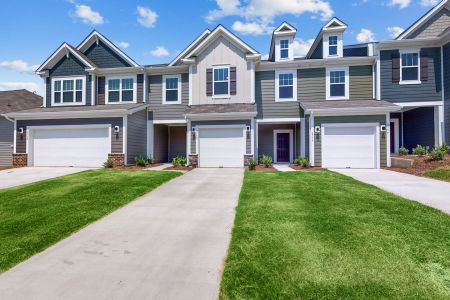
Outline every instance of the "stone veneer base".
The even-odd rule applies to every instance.
[[[125,155],[122,153],[110,153],[112,154],[108,154],[108,160],[112,160],[114,164],[114,167],[120,167],[125,166]]]
[[[24,153],[14,153],[13,156],[13,167],[26,167],[28,164],[28,154]]]

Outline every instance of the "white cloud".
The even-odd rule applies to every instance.
[[[411,4],[411,0],[390,0],[388,4],[390,6],[399,6],[400,9],[403,9],[407,7]]]
[[[438,4],[441,0],[421,0],[421,6],[427,7],[432,6],[434,6]]]
[[[37,83],[31,82],[0,82],[0,90],[9,90],[22,89],[26,89],[32,91],[32,92],[37,91],[39,90],[39,86]]]
[[[391,39],[392,38],[395,38],[399,36],[404,30],[403,28],[396,26],[392,26],[394,27],[388,27],[387,30],[390,34]]]
[[[138,19],[138,23],[147,28],[149,28],[154,27],[155,24],[158,17],[158,16],[155,12],[150,9],[146,7],[137,6],[137,11],[139,16]]]
[[[26,62],[22,60],[13,60],[11,61],[4,61],[0,62],[0,67],[3,68],[14,71],[22,73],[32,73],[40,66],[36,65],[30,65]]]
[[[169,52],[165,47],[161,46],[157,46],[155,49],[145,53],[146,55],[150,55],[156,57],[165,57],[169,56]]]
[[[244,23],[239,21],[235,21],[232,26],[233,30],[245,35],[254,35],[256,36],[266,34],[270,34],[273,30],[274,28],[269,26],[266,24],[262,24],[254,22]]]
[[[375,40],[375,36],[373,32],[371,30],[363,28],[357,35],[356,38],[359,43],[362,43],[371,42]]]
[[[302,40],[304,39],[295,39],[293,43],[294,57],[299,57],[306,56],[306,55],[310,49],[314,41],[314,39]]]
[[[129,47],[131,45],[127,42],[123,41],[117,41],[113,43],[118,47],[122,49],[125,49]]]
[[[104,19],[102,15],[99,12],[93,11],[91,7],[86,5],[76,5],[75,14],[76,17],[82,20],[83,23],[94,25],[100,25],[104,23]]]

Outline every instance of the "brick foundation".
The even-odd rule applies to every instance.
[[[248,166],[249,165],[249,161],[255,157],[253,155],[249,155],[247,154],[245,155],[244,156],[244,166]]]
[[[28,164],[28,155],[25,153],[14,153],[13,156],[13,166],[16,167],[26,167]]]
[[[112,160],[114,163],[114,167],[121,167],[125,165],[125,155],[121,153],[110,153],[112,154],[108,154],[108,161],[109,159]]]
[[[198,166],[198,155],[196,154],[193,154],[189,155],[189,165],[195,168],[199,167]]]

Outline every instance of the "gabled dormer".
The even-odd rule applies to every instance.
[[[346,24],[337,18],[333,18],[321,29],[312,46],[306,57],[314,59],[319,59],[340,58],[344,56],[343,45],[343,34],[347,28]]]
[[[288,23],[284,21],[278,28],[274,30],[272,37],[271,47],[269,55],[269,60],[277,62],[284,61],[291,61],[294,59],[294,55],[293,44],[297,29]]]

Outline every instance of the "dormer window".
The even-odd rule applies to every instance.
[[[329,39],[329,56],[337,56],[338,54],[338,36],[329,36],[328,41]]]
[[[327,33],[329,34],[324,34],[323,39],[323,58],[330,58],[343,57],[343,49],[342,34],[340,33]]]
[[[280,40],[280,59],[288,59],[289,57],[289,40],[285,39],[284,40]]]

